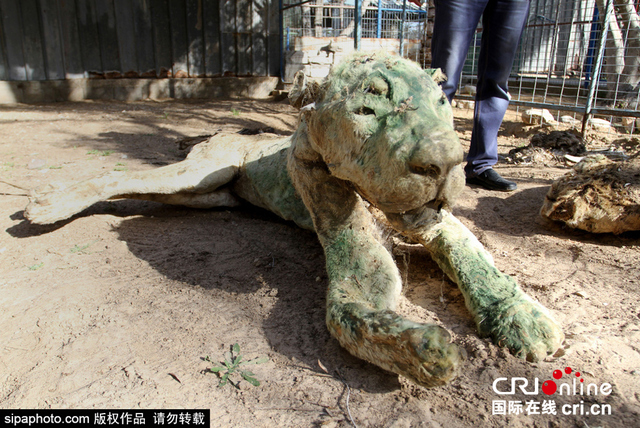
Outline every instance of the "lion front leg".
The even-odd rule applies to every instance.
[[[375,238],[371,232],[374,226],[368,220],[369,212],[357,208],[354,213],[358,218],[353,220],[349,226],[341,229],[337,234],[321,234],[321,240],[325,250],[329,280],[329,287],[327,295],[327,326],[332,335],[352,354],[395,373],[400,374],[423,386],[432,387],[445,384],[456,377],[462,362],[459,348],[451,342],[451,335],[442,327],[414,322],[406,319],[394,312],[401,289],[401,281],[395,263],[387,251]]]
[[[490,337],[496,345],[507,347],[515,356],[532,361],[538,361],[555,352],[561,345],[564,339],[564,335],[559,325],[546,308],[524,293],[513,278],[499,271],[495,266],[491,256],[471,232],[451,214],[443,210],[441,222],[421,233],[410,234],[427,248],[436,262],[459,287],[464,296],[467,307],[473,315],[480,335]]]
[[[370,214],[360,199],[346,183],[330,176],[322,164],[309,163],[290,157],[289,169],[295,184],[312,216],[315,228],[325,251],[329,285],[327,300],[327,326],[332,335],[352,354],[388,370],[405,376],[418,384],[428,387],[441,385],[455,378],[463,360],[458,347],[450,342],[451,338],[446,330],[438,326],[412,322],[394,312],[401,290],[401,279],[392,257],[380,243]]]

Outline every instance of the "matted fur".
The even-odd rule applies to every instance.
[[[351,353],[424,386],[439,386],[453,379],[462,368],[462,353],[443,327],[409,321],[395,312],[402,285],[400,275],[391,254],[383,245],[368,205],[377,208],[399,232],[423,244],[450,278],[457,283],[481,333],[520,357],[536,361],[557,350],[563,339],[562,331],[545,308],[525,295],[512,278],[497,271],[490,256],[470,232],[446,210],[464,186],[463,152],[454,129],[450,105],[435,80],[443,77],[437,70],[423,70],[413,62],[384,54],[355,54],[334,69],[322,86],[306,91],[304,78],[297,78],[296,98],[303,106],[300,123],[293,136],[285,138],[220,134],[195,147],[184,162],[144,172],[111,173],[59,190],[50,188],[34,191],[24,215],[34,223],[50,223],[70,217],[99,200],[128,197],[199,207],[232,206],[240,198],[267,209],[303,227],[315,230],[325,251],[328,280],[326,324],[332,335]],[[308,97],[315,93],[318,97],[314,104]]]
[[[574,166],[571,171],[555,181],[547,194],[540,214],[551,220],[563,222],[570,227],[596,233],[611,233],[618,234],[628,231],[640,230],[640,159],[636,158],[621,162],[615,162],[602,155],[588,156]]]

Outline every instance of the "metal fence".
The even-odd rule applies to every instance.
[[[532,0],[530,13],[509,82],[513,106],[544,108],[553,111],[557,119],[567,115],[582,122],[583,132],[589,119],[595,115],[605,116],[608,121],[630,133],[636,132],[640,116],[639,108],[640,76],[640,33],[639,0]],[[429,67],[431,61],[430,50],[434,13],[433,0],[419,8],[405,0],[357,0],[331,0],[289,1],[283,0],[282,18],[283,48],[285,52],[295,49],[295,39],[299,37],[349,37],[354,39],[354,46],[363,46],[358,39],[399,39],[399,53]],[[461,80],[461,85],[475,84],[477,61],[483,29],[480,23],[469,52]],[[404,42],[418,40],[420,45],[419,49],[405,49]],[[318,49],[327,41],[319,40]],[[460,94],[460,98],[473,99]]]

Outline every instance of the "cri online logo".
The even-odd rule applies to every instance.
[[[571,367],[566,367],[564,371],[558,370],[554,370],[552,375],[555,380],[559,381],[566,373],[568,382],[563,382],[559,385],[553,380],[547,380],[542,383],[542,392],[547,395],[554,395],[557,391],[559,395],[586,395],[605,395],[609,395],[612,391],[612,386],[608,383],[604,383],[599,386],[594,383],[589,383],[585,389],[584,380],[579,371],[574,371]],[[512,395],[516,393],[517,386],[524,395],[534,395],[538,394],[539,388],[539,380],[535,377],[532,390],[526,390],[529,385],[529,380],[522,377],[517,377],[511,378],[510,389],[506,390],[503,384],[506,383],[508,388],[508,378],[503,377],[496,379],[493,383],[493,388],[494,392],[500,395]]]

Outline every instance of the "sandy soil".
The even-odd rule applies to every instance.
[[[202,211],[139,201],[119,201],[99,203],[70,221],[50,227],[35,227],[24,220],[25,192],[0,182],[0,344],[0,408],[211,408],[212,426],[267,427],[340,426],[377,427],[640,427],[640,233],[596,236],[544,222],[537,213],[551,180],[566,172],[566,167],[541,165],[499,166],[500,173],[517,181],[518,191],[505,194],[467,187],[454,211],[494,256],[499,269],[517,278],[523,288],[549,308],[560,321],[567,336],[563,352],[536,365],[515,359],[486,340],[479,339],[459,293],[420,247],[402,243],[394,251],[407,284],[400,311],[415,320],[434,321],[446,327],[469,354],[463,375],[446,387],[426,390],[349,355],[329,335],[324,324],[326,278],[322,251],[315,236],[254,207]],[[0,179],[27,188],[82,179],[113,169],[141,170],[179,161],[182,156],[174,141],[188,136],[269,126],[282,134],[293,132],[296,112],[284,103],[248,101],[146,103],[89,102],[0,108]],[[553,371],[567,367],[580,372],[586,384],[612,384],[611,395],[523,395],[498,395],[491,386],[499,377],[549,380]],[[245,358],[268,357],[269,361],[251,367],[261,385],[220,386],[205,357],[217,360],[237,341]],[[494,414],[494,401],[555,401],[557,414],[532,414],[524,404],[522,414]],[[500,143],[500,153],[527,143],[532,131],[523,128],[514,116],[508,116]],[[456,124],[464,144],[468,144],[471,113],[456,109]],[[590,411],[592,405],[610,405],[611,415],[596,416]],[[612,136],[592,141],[606,145]],[[561,413],[567,403],[571,415]]]

